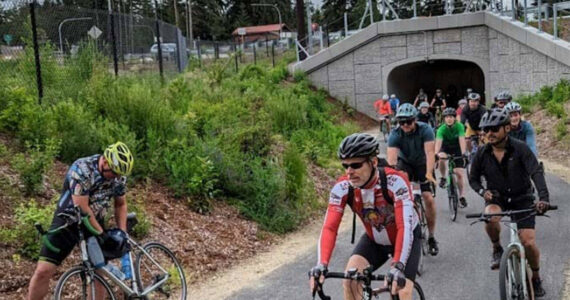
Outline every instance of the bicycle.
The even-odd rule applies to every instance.
[[[386,287],[377,288],[373,289],[371,286],[373,281],[385,281],[385,275],[374,275],[371,266],[366,267],[360,274],[355,267],[344,272],[327,272],[323,274],[325,278],[330,278],[354,280],[362,282],[362,300],[371,300],[373,296],[377,298],[382,294],[386,293],[391,294],[391,283]],[[321,300],[331,300],[331,297],[324,294],[323,286],[319,281],[318,276],[315,276],[315,288],[312,294],[314,300],[317,293]],[[426,300],[421,286],[416,282],[414,282],[414,291],[412,295],[412,300]],[[398,295],[391,295],[391,300],[398,300],[400,299]],[[309,271],[309,277],[312,275]]]
[[[387,137],[389,134],[388,127],[388,123],[386,122],[391,122],[390,117],[389,115],[379,115],[379,118],[378,118],[380,125],[380,133],[382,134],[384,142],[387,142]]]
[[[471,150],[468,154],[468,158],[466,166],[467,176],[468,178],[469,176],[471,163],[474,157],[478,150],[479,146],[479,136],[476,134],[469,136],[469,138],[471,146]]]
[[[444,158],[437,158],[440,160],[445,160],[449,161],[448,166],[448,174],[446,180],[447,189],[448,197],[448,201],[450,213],[450,217],[451,221],[455,221],[457,217],[459,196],[458,191],[456,175],[454,171],[455,167],[455,162],[458,160],[462,160],[466,159],[462,156],[457,156],[449,157]]]
[[[42,236],[42,240],[47,247],[56,252],[60,250],[47,240],[47,234],[56,234],[73,226],[77,226],[79,237],[79,243],[82,263],[67,270],[58,281],[54,293],[54,300],[67,299],[88,299],[88,294],[90,299],[117,299],[115,292],[101,274],[113,282],[125,294],[125,298],[160,299],[187,299],[187,289],[185,277],[182,267],[171,251],[165,246],[157,242],[151,242],[141,245],[128,236],[128,242],[132,250],[128,252],[130,257],[132,274],[131,287],[105,268],[95,269],[89,258],[84,230],[94,234],[98,234],[89,222],[89,216],[83,212],[76,206],[68,212],[57,214],[67,221],[57,228],[45,232],[40,224],[35,224],[36,229]],[[129,230],[137,224],[135,213],[130,213],[127,218]],[[105,295],[96,295],[94,281],[99,283],[104,291]],[[135,254],[135,262],[133,266],[133,254]]]
[[[427,221],[425,208],[423,202],[420,188],[418,183],[412,183],[412,191],[414,198],[414,205],[419,218],[419,223],[421,234],[420,236],[421,240],[421,250],[420,261],[419,261],[417,274],[421,277],[424,272],[423,263],[424,258],[428,253],[428,244],[427,246],[428,230]]]
[[[525,250],[521,243],[518,234],[518,228],[517,223],[511,219],[507,221],[501,221],[502,224],[511,223],[508,225],[504,225],[510,228],[510,242],[502,255],[500,265],[499,280],[500,294],[501,300],[513,299],[522,300],[534,300],[534,293],[532,287],[532,272],[525,255]],[[481,214],[468,214],[465,218],[478,218],[478,220],[470,224],[472,225],[481,222],[487,222],[493,217],[499,216],[501,217],[506,216],[511,217],[518,214],[531,213],[529,216],[549,216],[543,215],[539,215],[535,207],[519,210],[512,210],[499,213],[489,214],[479,213]],[[551,205],[549,210],[557,210],[557,206]]]

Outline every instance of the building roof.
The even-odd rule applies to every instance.
[[[268,24],[266,25],[255,26],[243,27],[239,27],[241,28],[245,28],[246,31],[246,35],[251,35],[267,33],[272,32],[278,32],[284,28],[285,24]],[[238,30],[239,28],[236,28],[232,33],[232,35],[238,35]]]

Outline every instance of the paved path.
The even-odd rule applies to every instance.
[[[470,226],[464,214],[481,212],[483,208],[483,200],[470,190],[468,196],[469,206],[460,211],[456,222],[452,223],[448,217],[448,208],[445,191],[439,189],[437,194],[438,220],[435,237],[440,241],[440,252],[437,257],[426,257],[425,264],[426,274],[418,279],[424,290],[427,299],[445,300],[450,299],[478,300],[499,299],[498,271],[491,271],[488,266],[491,252],[490,244],[481,224]],[[551,201],[559,206],[559,210],[550,212],[551,218],[537,218],[537,242],[541,251],[541,269],[547,295],[544,299],[561,299],[566,262],[570,256],[570,220],[567,216],[570,211],[570,202],[566,200],[570,194],[570,185],[552,175],[547,175],[547,181],[551,196]],[[316,243],[319,236],[315,236],[315,246],[311,250],[298,256],[297,260],[283,266],[261,280],[231,295],[228,299],[310,299],[307,276],[307,272],[316,262]],[[345,230],[340,232],[330,268],[332,270],[342,270],[353,248],[350,242],[350,226],[344,226]],[[326,292],[334,299],[342,299],[341,283],[332,280],[325,283]],[[508,241],[508,233],[503,226],[502,239],[504,246]],[[352,214],[348,209],[343,222],[351,222]],[[362,226],[357,223],[357,237],[362,234]]]

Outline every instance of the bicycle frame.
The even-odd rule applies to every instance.
[[[505,224],[506,227],[509,227],[510,231],[510,241],[507,247],[507,249],[511,247],[516,247],[521,255],[520,256],[521,274],[521,278],[523,278],[522,282],[524,294],[525,299],[529,297],[528,292],[527,284],[527,280],[523,280],[527,277],[526,271],[527,261],[524,247],[520,241],[518,233],[518,227],[516,222],[511,219],[508,226]],[[513,266],[509,265],[509,270],[512,274],[513,270]],[[512,279],[515,276],[511,276]],[[510,264],[510,260],[508,263]]]

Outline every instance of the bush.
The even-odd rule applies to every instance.
[[[18,172],[26,194],[29,195],[33,194],[41,190],[43,182],[44,175],[53,162],[55,156],[59,149],[60,141],[51,139],[46,141],[44,145],[37,144],[33,145],[28,143],[27,148],[28,148],[27,155],[20,153],[16,154],[13,159],[12,164],[13,168]]]
[[[562,117],[566,116],[566,112],[565,112],[563,104],[558,102],[553,101],[549,101],[548,103],[547,101],[546,108],[548,113],[558,118],[562,118]]]
[[[130,233],[137,239],[142,239],[148,236],[149,233],[152,226],[152,222],[149,217],[144,206],[144,200],[138,198],[129,202],[128,205],[129,212],[135,212],[137,217],[138,222],[137,224]]]
[[[555,126],[555,137],[557,141],[559,141],[567,135],[567,129],[565,119],[559,119]]]
[[[307,76],[305,72],[298,70],[294,72],[293,77],[294,81],[298,83],[306,80]]]

